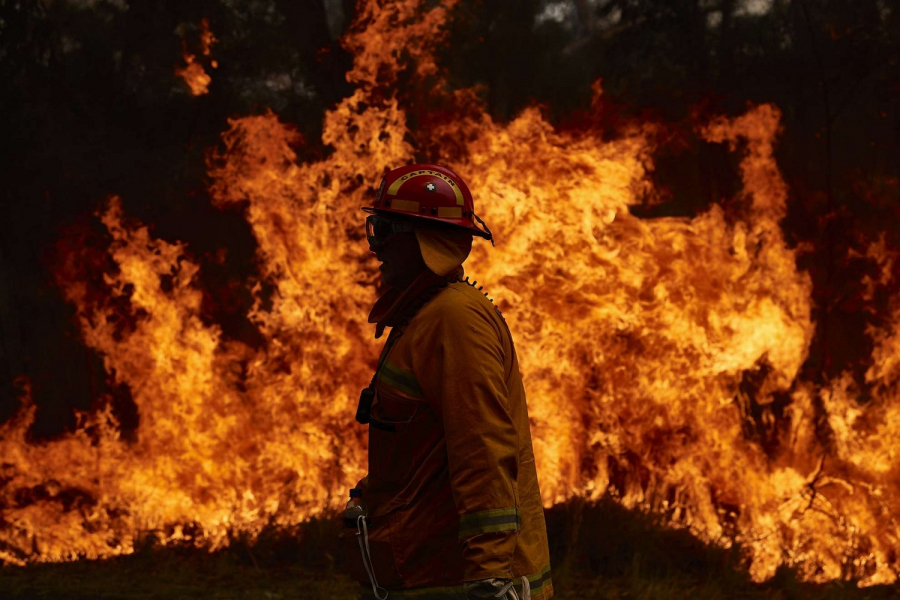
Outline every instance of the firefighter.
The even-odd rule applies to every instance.
[[[466,277],[462,265],[472,247],[473,235],[494,242],[489,228],[475,215],[472,196],[463,180],[448,168],[432,164],[415,164],[391,170],[384,176],[366,223],[368,244],[378,259],[387,291],[377,300],[369,316],[377,338],[391,328],[371,384],[361,395],[356,419],[369,427],[368,475],[358,483],[368,518],[359,518],[353,534],[345,536],[350,574],[363,585],[362,600],[404,599],[455,600],[493,598],[513,600],[547,600],[553,596],[546,529],[533,452],[525,394],[513,342],[507,323],[480,287]]]

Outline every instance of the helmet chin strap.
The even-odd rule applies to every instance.
[[[488,235],[488,239],[491,243],[493,248],[495,246],[494,242],[494,238],[491,232],[483,220],[472,212],[472,217],[482,226]]]

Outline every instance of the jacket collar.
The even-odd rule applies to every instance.
[[[385,327],[394,327],[401,324],[413,316],[427,299],[434,295],[439,289],[463,276],[464,268],[460,266],[444,276],[440,276],[427,269],[408,286],[405,290],[389,289],[377,300],[372,308],[368,317],[368,322],[376,324],[375,339],[381,338]]]

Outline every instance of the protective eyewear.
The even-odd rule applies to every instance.
[[[371,248],[379,248],[383,246],[391,235],[398,233],[415,231],[415,226],[413,223],[385,218],[378,215],[372,215],[366,218],[366,230],[367,240]]]

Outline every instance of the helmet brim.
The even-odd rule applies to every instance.
[[[427,221],[429,225],[439,227],[446,227],[455,230],[460,230],[465,231],[475,236],[490,240],[492,236],[488,233],[476,227],[471,227],[449,223],[445,218],[433,217],[426,215],[412,214],[407,212],[370,207],[361,207],[362,210],[370,214],[388,215],[406,220],[419,221],[417,220]]]

